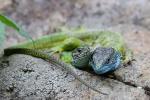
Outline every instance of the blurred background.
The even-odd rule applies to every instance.
[[[150,12],[149,14],[150,8],[150,0],[108,0],[110,1],[104,0],[0,0],[0,12],[1,12],[5,15],[6,15],[18,23],[26,30],[30,33],[33,38],[35,38],[39,37],[43,35],[49,34],[56,31],[61,27],[63,26],[68,27],[73,27],[84,26],[88,28],[89,29],[95,29],[110,30],[116,32],[121,32],[125,38],[125,40],[131,49],[133,49],[135,53],[146,52],[150,50],[150,46],[148,45],[150,42],[149,38],[150,36]],[[9,46],[17,43],[24,40],[24,38],[19,35],[15,34],[8,34],[7,37],[6,46]],[[12,32],[11,29],[10,32]],[[144,52],[143,50],[144,47]]]

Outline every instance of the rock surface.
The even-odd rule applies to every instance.
[[[1,12],[3,8],[4,9],[12,4],[12,0],[0,0],[0,10]]]
[[[10,56],[6,61],[5,59],[5,65],[3,65],[3,67],[0,72],[0,79],[1,93],[0,98],[3,99],[26,99],[24,100],[33,99],[42,99],[40,98],[46,99],[69,100],[80,100],[78,99],[87,100],[95,100],[99,99],[108,100],[148,100],[149,96],[144,93],[146,92],[142,89],[136,88],[132,86],[125,85],[125,84],[112,79],[105,78],[100,76],[93,75],[89,73],[78,70],[78,75],[83,79],[93,86],[102,91],[109,94],[110,95],[103,95],[96,92],[88,88],[82,84],[78,81],[72,76],[65,71],[60,68],[42,60],[43,59],[34,58],[30,56],[24,55],[12,55],[14,56]],[[9,65],[10,67],[6,66]]]

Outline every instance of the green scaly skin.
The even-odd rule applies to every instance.
[[[95,47],[97,45],[99,45],[103,47],[111,47],[120,52],[120,53],[122,57],[122,63],[126,63],[132,60],[132,53],[126,46],[122,37],[120,33],[115,33],[107,31],[99,31],[97,30],[93,31],[81,30],[83,31],[67,32],[60,32],[53,34],[45,36],[42,37],[33,41],[29,41],[19,44],[15,45],[17,46],[12,46],[12,48],[25,48],[41,50],[44,51],[42,50],[50,49],[50,51],[56,52],[60,52],[60,53],[64,51],[68,51],[68,48],[71,52],[74,48],[76,48],[82,45],[89,45]]]
[[[83,84],[97,92],[102,94],[105,95],[109,95],[105,93],[104,93],[97,89],[93,87],[80,78],[76,73],[76,71],[77,69],[69,64],[64,63],[58,59],[54,57],[51,55],[51,56],[46,53],[31,49],[21,48],[7,48],[9,49],[5,49],[4,52],[4,56],[9,56],[13,54],[25,54],[40,58],[45,59],[43,60],[47,60],[56,65],[58,65],[65,69],[77,79]]]

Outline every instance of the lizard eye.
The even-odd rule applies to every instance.
[[[110,61],[110,58],[106,61],[107,65]]]
[[[80,48],[76,50],[79,52],[79,54],[82,50]]]

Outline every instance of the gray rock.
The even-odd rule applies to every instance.
[[[132,60],[131,65],[124,66],[116,71],[115,70],[115,75],[118,80],[122,81],[131,85],[136,85],[134,86],[145,88],[150,95],[150,70],[149,72],[150,68],[150,53],[148,52],[149,53],[145,53],[138,56],[135,56],[135,61],[133,61]]]
[[[12,4],[12,0],[0,0],[0,10],[1,12],[3,8],[3,11],[5,9],[11,5]]]
[[[59,67],[55,66],[50,63],[38,58],[34,58],[30,56],[25,55],[21,55],[17,54],[19,55],[15,55],[8,57],[10,58],[3,59],[3,65],[0,71],[0,99],[6,100],[9,99],[23,99],[27,100],[34,99],[43,99],[43,100],[47,99],[68,100],[101,100],[148,100],[149,96],[145,94],[145,90],[126,85],[125,84],[112,79],[109,79],[86,72],[79,70],[78,70],[77,74],[83,79],[93,86],[102,91],[109,94],[109,95],[106,96],[98,93],[88,88],[75,79],[72,75],[68,74],[67,71],[63,70]]]

